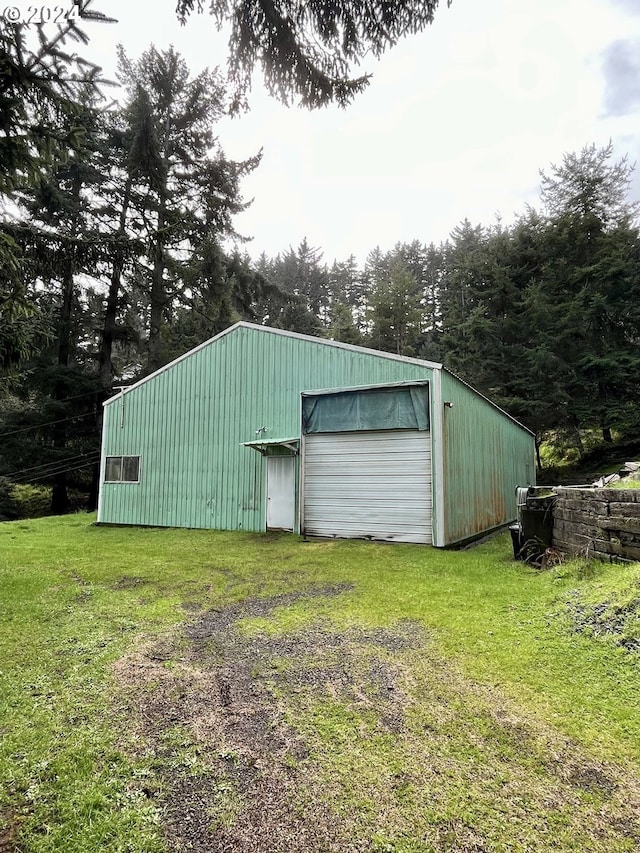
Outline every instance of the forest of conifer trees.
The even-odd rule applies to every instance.
[[[542,164],[539,204],[523,209],[513,223],[453,224],[449,239],[436,245],[424,234],[386,250],[372,246],[367,258],[326,259],[311,236],[272,255],[252,259],[233,219],[244,207],[242,179],[260,165],[260,152],[240,163],[227,159],[215,133],[216,122],[231,109],[224,80],[217,71],[193,75],[176,51],[150,48],[137,59],[120,52],[120,99],[106,110],[91,69],[70,78],[62,72],[68,60],[57,46],[30,53],[17,28],[0,35],[5,66],[1,102],[6,131],[0,140],[2,213],[0,230],[0,517],[11,517],[11,493],[22,484],[47,487],[52,512],[66,512],[80,501],[92,508],[96,496],[102,403],[117,387],[134,382],[240,319],[442,363],[535,431],[538,439],[584,452],[586,442],[619,440],[640,435],[640,233],[637,207],[627,200],[632,165],[614,158],[612,146],[588,145],[553,165]]]

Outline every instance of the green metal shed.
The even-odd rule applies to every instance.
[[[535,482],[534,434],[439,364],[240,322],[105,402],[98,523],[262,531],[278,528],[311,535],[427,543],[442,547],[469,539],[512,521],[516,516],[515,487]]]

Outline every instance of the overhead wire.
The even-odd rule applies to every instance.
[[[95,416],[95,411],[73,416],[62,419],[50,421],[10,431],[4,433],[0,433],[0,438],[23,432],[57,424],[72,420],[90,416]],[[95,396],[97,392],[96,390],[53,401],[56,403],[62,403],[88,396]],[[117,386],[112,386],[112,388]]]
[[[21,475],[26,473],[40,471],[52,467],[58,467],[65,464],[78,461],[100,453],[97,449],[58,459],[45,463],[16,471],[5,475],[11,477]],[[37,476],[37,474],[33,474],[33,476]]]
[[[88,396],[95,396],[102,389],[94,389],[94,390],[71,396],[57,400],[57,399],[53,402],[60,403],[66,402]]]
[[[81,468],[95,465],[100,459],[100,451],[96,450],[83,454],[79,454],[50,462],[8,473],[3,475],[17,482],[24,482],[35,479],[47,479],[58,474],[81,469]],[[45,427],[89,417],[95,417],[95,411],[54,420],[0,433],[0,438],[40,429]],[[97,392],[91,391],[65,398],[56,402],[66,402],[88,396],[93,396]]]
[[[40,480],[49,479],[59,474],[66,473],[87,467],[91,467],[99,461],[100,457],[99,452],[95,458],[89,459],[85,462],[83,462],[70,466],[61,466],[57,469],[52,469],[41,475],[34,475],[11,477],[17,482],[27,482],[34,479]]]
[[[53,402],[62,403],[77,399],[88,396],[94,396],[98,393],[95,389],[88,392],[84,392],[81,394],[73,395],[65,398],[57,399]]]
[[[85,468],[92,467],[100,460],[97,459],[90,462],[86,462],[59,470],[50,472],[38,478],[38,480],[48,480],[60,474],[67,473]],[[29,482],[31,478],[24,478],[14,481],[19,484]]]
[[[4,433],[0,433],[0,438],[4,438],[8,436],[53,425],[87,417],[95,417],[96,413],[93,411],[84,414],[72,416],[42,423],[9,431]]]

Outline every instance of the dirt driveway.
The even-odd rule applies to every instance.
[[[640,845],[637,790],[626,789],[616,769],[593,762],[567,739],[518,714],[497,691],[467,682],[430,651],[430,637],[423,626],[408,621],[390,628],[334,630],[322,622],[286,635],[242,631],[242,619],[270,616],[275,609],[318,596],[330,600],[350,590],[347,585],[334,585],[263,599],[254,598],[212,612],[190,612],[181,630],[118,662],[116,670],[141,750],[153,753],[157,776],[144,792],[161,807],[168,850],[204,853],[341,853],[445,850],[472,853],[498,850],[505,824],[523,843],[504,850],[543,850],[552,823],[566,821],[571,833],[586,833],[582,850],[618,850],[621,837]],[[465,796],[482,817],[482,829],[470,818]],[[416,676],[419,661],[429,660],[428,676]],[[413,827],[406,825],[407,816],[418,816]]]

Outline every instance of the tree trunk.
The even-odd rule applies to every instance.
[[[96,432],[101,437],[103,422],[103,404],[110,394],[113,380],[113,345],[117,323],[117,310],[124,264],[124,249],[122,243],[126,238],[126,221],[131,197],[132,179],[130,175],[126,181],[119,219],[119,225],[113,250],[113,262],[105,309],[99,356],[99,379],[100,387],[96,397]],[[91,487],[87,503],[88,511],[96,510],[98,500],[100,462],[93,467]]]
[[[542,471],[543,467],[541,459],[540,448],[540,442],[538,437],[536,434],[535,441],[536,462],[539,471]]]
[[[157,222],[157,229],[152,249],[153,255],[153,263],[151,289],[150,319],[147,368],[149,374],[162,366],[162,359],[160,334],[164,313],[167,303],[167,296],[164,280],[166,235],[165,231],[167,215],[167,210],[170,132],[172,120],[171,111],[167,110],[165,118],[163,161],[163,178],[159,190],[159,206]]]
[[[62,293],[58,334],[58,367],[62,368],[53,387],[53,398],[61,402],[68,396],[66,384],[63,379],[64,370],[69,365],[71,349],[72,319],[75,278],[75,246],[79,217],[79,206],[82,181],[77,169],[72,184],[70,201],[75,211],[71,218],[69,232],[70,236],[62,282]],[[62,471],[53,476],[51,510],[54,515],[64,514],[69,511],[70,505],[67,490],[67,471]],[[60,419],[53,427],[53,444],[60,462],[64,463],[67,440],[67,420]]]
[[[121,250],[116,247],[107,299],[100,345],[99,362],[99,388],[96,395],[95,412],[95,426],[97,435],[101,437],[103,421],[103,404],[110,395],[113,378],[112,350],[117,320],[117,309],[123,264]],[[91,511],[96,510],[98,497],[100,463],[93,468],[90,490],[87,501],[87,509]]]
[[[74,272],[73,247],[68,249],[72,254],[67,261],[62,283],[62,297],[58,335],[58,366],[64,368],[68,367],[69,362],[71,338],[71,320],[73,304],[74,286]],[[67,475],[64,470],[54,476],[52,489],[51,512],[55,515],[66,514],[69,510],[69,501],[67,491]],[[67,441],[67,423],[64,419],[53,425],[53,447],[59,452],[58,457],[60,461],[64,459]],[[64,400],[67,395],[66,386],[63,377],[59,375],[53,386],[53,398],[58,401]]]
[[[149,374],[162,366],[162,358],[160,332],[166,304],[166,292],[164,282],[164,271],[165,267],[163,246],[161,240],[159,232],[154,247],[154,261],[152,273],[149,336],[147,370]],[[163,218],[159,214],[158,231],[163,228]]]
[[[130,202],[132,183],[132,179],[129,175],[126,182],[119,220],[119,225],[114,246],[114,257],[106,303],[99,358],[99,378],[102,389],[106,391],[111,386],[113,378],[112,352],[117,318],[117,309],[121,283],[121,278],[124,265],[124,253],[122,243],[126,238],[126,220]]]
[[[97,509],[99,488],[100,472],[101,463],[97,462],[92,467],[92,477],[90,491],[87,500],[87,509],[90,513]]]
[[[111,387],[113,376],[112,351],[117,319],[117,307],[120,288],[123,263],[118,249],[115,249],[116,257],[114,257],[109,289],[107,296],[100,347],[99,362],[99,378],[101,389],[106,390]]]
[[[579,424],[577,419],[575,415],[572,415],[570,420],[573,428],[573,431],[577,449],[578,449],[580,460],[584,457],[585,452],[584,447],[580,433]]]

